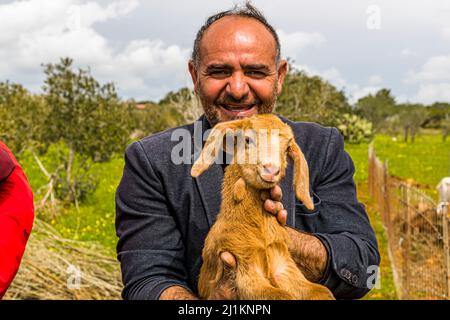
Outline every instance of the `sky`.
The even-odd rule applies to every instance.
[[[20,83],[33,92],[41,93],[44,77],[42,64],[58,62],[61,57],[72,57],[77,67],[88,68],[101,83],[114,81],[121,97],[157,101],[169,92],[187,86],[192,87],[187,65],[196,33],[209,15],[228,9],[241,1],[181,0],[150,1],[138,0],[29,0],[22,1],[0,0],[0,80]],[[438,101],[450,101],[450,0],[317,0],[313,1],[301,0],[252,0],[253,4],[262,10],[281,38],[282,57],[293,59],[295,67],[304,70],[309,74],[321,76],[346,93],[351,103],[382,88],[390,88],[398,102],[416,102],[429,104]]]

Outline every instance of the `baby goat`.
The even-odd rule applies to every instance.
[[[191,174],[195,178],[208,169],[222,151],[222,146],[228,153],[227,144],[224,148],[225,135],[229,132],[238,133],[233,142],[234,159],[225,169],[222,191],[222,200],[220,212],[215,223],[208,233],[202,253],[203,260],[198,283],[199,297],[207,299],[212,298],[223,275],[224,265],[220,257],[222,252],[230,252],[236,258],[237,266],[233,276],[235,284],[234,290],[237,299],[267,299],[271,300],[310,299],[334,299],[332,294],[326,287],[308,281],[299,269],[288,251],[289,236],[284,227],[280,225],[275,217],[263,209],[262,191],[269,189],[279,183],[284,176],[287,165],[286,153],[294,160],[294,187],[296,196],[311,210],[314,206],[309,195],[309,172],[307,163],[302,152],[296,142],[291,128],[274,115],[265,114],[217,124],[210,134],[198,159],[192,167]],[[258,132],[265,131],[270,139],[265,144]],[[254,162],[248,161],[255,152],[258,156]],[[241,143],[235,142],[241,138]]]

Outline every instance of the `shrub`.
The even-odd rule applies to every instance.
[[[357,144],[370,141],[373,135],[372,127],[372,123],[356,115],[344,114],[338,121],[339,123],[337,127],[343,135],[345,140],[350,143]]]

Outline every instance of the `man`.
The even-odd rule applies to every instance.
[[[195,180],[190,177],[191,164],[174,164],[170,153],[178,141],[170,141],[175,128],[143,139],[131,145],[126,152],[124,173],[116,194],[118,250],[125,287],[122,296],[127,299],[195,299],[204,240],[219,211],[221,198],[220,193],[224,169],[217,163]],[[343,148],[343,141],[337,130],[310,123],[296,123],[282,119],[291,126],[309,164],[311,187],[315,209],[311,212],[295,199],[291,184],[292,166],[288,167],[286,177],[279,187],[274,188],[264,205],[266,210],[275,215],[281,224],[286,224],[291,238],[290,251],[298,266],[309,280],[321,283],[330,288],[336,298],[359,298],[368,292],[367,280],[370,275],[367,271],[370,266],[380,264],[376,239],[362,204],[357,201],[353,177],[354,169],[353,162]],[[189,67],[195,90],[200,98],[205,114],[200,120],[203,132],[220,122],[272,111],[280,93],[287,70],[287,62],[280,59],[280,45],[276,33],[257,9],[248,4],[242,8],[236,8],[210,17],[198,33]],[[223,298],[233,298],[231,281],[226,275],[215,296]],[[232,253],[224,252],[222,257],[228,270],[224,274],[229,275],[236,263]],[[181,127],[194,135],[194,124]]]
[[[33,194],[25,175],[11,151],[0,140],[0,300],[10,285],[18,270],[21,259],[24,252],[26,243],[30,234],[34,218]]]

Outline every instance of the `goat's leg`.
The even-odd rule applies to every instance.
[[[200,299],[210,299],[212,295],[217,287],[219,282],[223,275],[223,263],[220,258],[218,253],[215,255],[208,253],[204,249],[203,256],[203,263],[200,271],[198,285],[198,291]]]
[[[295,297],[283,289],[273,286],[257,267],[241,268],[238,266],[236,277],[236,282],[237,298],[241,300],[290,300],[295,299]]]
[[[269,259],[271,266],[271,280],[274,285],[293,295],[294,299],[303,300],[335,300],[332,294],[327,287],[309,281],[304,276],[290,256],[281,254],[280,251],[268,249]]]

